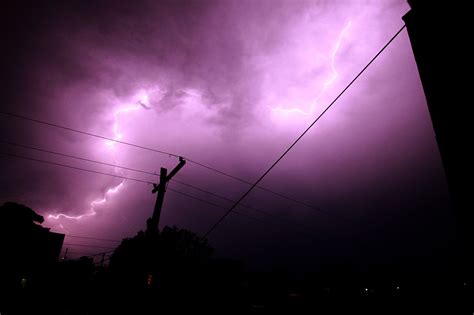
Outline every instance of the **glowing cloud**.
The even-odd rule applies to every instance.
[[[119,116],[125,115],[143,108],[150,109],[150,106],[148,94],[144,91],[140,91],[133,99],[137,99],[136,103],[132,105],[125,105],[115,110],[112,115],[113,115],[114,121],[112,129],[114,135],[113,140],[119,140],[123,138],[119,122]],[[94,199],[90,204],[88,210],[84,214],[76,216],[67,215],[62,213],[55,215],[49,215],[48,218],[57,220],[62,217],[68,219],[79,220],[85,217],[88,217],[96,215],[95,207],[103,205],[125,185],[125,179],[121,179],[120,183],[107,189],[101,198]],[[107,140],[104,144],[110,148],[114,148],[117,143],[113,141]],[[113,171],[119,175],[120,171],[116,166]],[[114,161],[116,164],[116,153],[114,149],[113,154]]]
[[[330,85],[331,86],[335,81],[339,75],[336,68],[335,61],[336,56],[339,50],[344,37],[351,26],[352,22],[350,20],[340,33],[338,37],[335,45],[331,53],[330,61],[331,73],[329,77],[325,80],[314,100],[307,111],[297,107],[285,108],[279,107],[273,108],[273,111],[285,116],[293,113],[296,114],[306,116],[311,116],[313,115],[317,105],[318,105],[321,97]]]

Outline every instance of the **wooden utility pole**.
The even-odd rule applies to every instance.
[[[160,168],[160,180],[159,184],[153,184],[154,188],[153,187],[152,193],[158,192],[152,217],[147,220],[147,231],[149,232],[158,230],[158,226],[162,207],[166,190],[166,185],[178,172],[185,164],[187,162],[181,157],[179,157],[179,164],[167,175],[167,168]]]

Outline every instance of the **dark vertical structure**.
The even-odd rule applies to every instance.
[[[469,39],[473,36],[467,33],[469,20],[462,15],[470,11],[460,2],[448,2],[409,0],[411,9],[403,18],[406,24],[430,113],[449,187],[453,207],[457,221],[457,239],[465,266],[470,266],[472,262],[473,238],[473,210],[469,188],[472,177],[472,165],[474,161],[472,152],[473,140],[470,135],[473,124],[469,112],[472,102],[473,87],[467,87],[471,80],[468,65],[472,57]]]
[[[45,228],[40,225],[45,219],[29,207],[13,202],[6,202],[0,208],[0,292],[17,288],[24,287],[39,288],[48,286],[50,282],[50,278],[54,273],[54,269],[58,260],[63,243],[65,235],[57,233],[50,232],[49,228]]]
[[[149,229],[156,230],[158,227],[159,222],[163,203],[166,190],[167,178],[167,169],[162,167],[160,170],[160,181],[158,185],[155,184],[152,193],[157,193],[157,198],[155,204],[154,209],[151,220],[152,225],[147,228]]]
[[[157,231],[158,229],[159,222],[167,184],[179,171],[185,164],[187,162],[181,157],[179,157],[179,162],[177,166],[168,174],[166,168],[160,168],[160,180],[159,184],[154,184],[154,188],[151,193],[156,193],[158,192],[152,217],[147,220],[147,232]]]

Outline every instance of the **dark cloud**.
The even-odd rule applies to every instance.
[[[388,3],[349,1],[111,1],[48,1],[12,4],[3,11],[2,28],[8,46],[2,52],[4,63],[2,75],[3,103],[2,109],[113,137],[120,133],[124,140],[178,153],[251,181],[259,177],[321,110],[402,24],[401,15],[408,9],[402,0]],[[257,189],[244,202],[288,219],[282,224],[261,216],[263,225],[234,214],[217,230],[212,240],[225,254],[243,257],[255,264],[308,264],[343,256],[356,260],[389,260],[394,256],[425,254],[430,249],[446,250],[451,236],[445,181],[421,87],[405,33],[377,61],[324,118],[264,180],[264,186],[329,211],[326,215]],[[95,207],[96,214],[80,220],[63,219],[47,222],[60,231],[119,237],[129,235],[143,227],[155,201],[150,186],[126,180],[118,194],[106,193],[121,180],[2,156],[1,200],[19,201],[44,214],[76,216],[91,213],[91,202],[107,198],[106,202]],[[1,116],[1,130],[3,139],[157,172],[160,166],[174,167],[176,159],[120,146],[108,147],[105,141]],[[201,233],[225,211],[168,192],[162,224],[176,224]],[[189,163],[176,178],[236,200],[247,186]],[[2,145],[2,151],[118,174],[113,167],[100,166]],[[172,187],[227,207],[229,203],[172,182]],[[315,237],[309,239],[295,230],[298,224],[307,225]],[[122,171],[123,175],[156,181],[156,177]],[[281,114],[277,109],[296,109],[307,114]],[[350,21],[351,25],[336,52],[337,40]],[[335,69],[338,73],[333,83],[327,84]],[[240,212],[260,216],[248,209],[239,208]]]

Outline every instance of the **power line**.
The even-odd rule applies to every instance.
[[[215,207],[223,209],[227,209],[227,207],[222,206],[194,196],[175,190],[168,188],[168,190],[188,197],[197,200]],[[245,217],[249,219],[261,222],[265,222],[265,221],[259,218],[257,218],[246,213],[240,212],[235,210],[231,213],[241,216]],[[301,225],[294,222],[291,222],[286,219],[282,218],[285,222],[278,222],[279,224],[290,225],[297,225],[305,229],[309,227],[306,227]],[[272,217],[279,218],[279,217],[273,214],[252,207],[246,206],[248,208],[254,210]],[[294,230],[308,236],[308,235],[315,236],[313,235],[307,231],[304,231],[296,229]],[[221,197],[224,198],[226,197]]]
[[[138,172],[159,177],[161,176],[155,173],[133,168],[131,168],[119,165],[108,163],[72,155],[50,150],[43,149],[36,147],[30,146],[8,141],[0,140],[0,143],[7,144],[13,146],[25,148],[38,151],[56,155],[75,159],[89,162],[102,165]],[[225,200],[229,201],[230,199],[202,189],[198,187],[173,179],[170,180],[184,186],[186,186],[200,191],[217,197]]]
[[[68,249],[67,255],[71,254],[82,255],[89,256],[92,254],[89,252],[83,252],[69,251]],[[62,253],[65,254],[65,252]]]
[[[175,157],[180,157],[177,155],[172,153],[151,148],[131,143],[115,139],[100,135],[72,128],[57,124],[52,123],[37,119],[13,113],[8,112],[0,111],[0,114],[25,120],[28,120],[37,123],[65,130],[72,132],[80,133],[81,134],[98,138],[130,146],[149,151]]]
[[[33,161],[62,167],[69,168],[81,171],[114,177],[118,177],[124,179],[128,179],[148,184],[152,184],[150,182],[132,178],[124,176],[120,176],[108,173],[95,171],[89,169],[81,168],[64,164],[52,162],[44,160],[13,154],[2,152],[0,152],[1,155]],[[171,188],[167,188],[168,190],[176,193],[199,201],[210,205],[224,209],[228,208],[194,196]],[[178,182],[188,186],[213,195],[222,199],[229,201],[234,202],[234,201],[228,198],[219,195],[182,182]],[[278,218],[278,216],[256,208],[244,205],[241,206],[261,213],[273,217]],[[253,220],[264,222],[261,219],[254,217],[242,212],[234,211],[235,214],[243,216]],[[299,225],[301,227],[308,228],[299,224],[288,222],[288,219],[282,218],[286,223],[295,225]],[[302,233],[307,234],[307,231]]]
[[[81,157],[74,155],[65,154],[60,152],[49,150],[39,148],[8,141],[0,140],[0,144],[1,143],[7,144],[13,146],[20,147],[47,153],[66,157],[89,162],[102,165],[111,166],[117,168],[129,170],[146,174],[155,176],[160,177],[160,175],[158,174],[142,170],[122,166],[114,164],[111,164],[99,161]],[[233,203],[236,201],[231,199],[207,190],[202,189],[198,187],[175,179],[170,180],[179,184],[199,191],[221,199],[229,202]],[[241,204],[242,207],[258,212],[271,217],[282,219],[286,221],[287,219],[254,207],[249,206],[247,205]],[[299,225],[304,228],[308,228],[303,225],[296,223],[294,224]],[[328,212],[322,212],[326,214]]]
[[[234,209],[265,177],[286,155],[301,139],[319,120],[333,105],[347,90],[365,71],[376,59],[391,43],[402,31],[406,27],[403,25],[396,33],[382,48],[350,82],[316,118],[303,132],[280,156],[257,180],[230,208],[223,216],[216,221],[202,237],[203,238],[207,237]]]
[[[7,156],[24,159],[53,165],[58,166],[64,167],[87,172],[114,177],[122,179],[126,179],[134,181],[148,184],[152,184],[151,182],[124,176],[107,173],[88,169],[73,166],[54,162],[39,159],[28,157],[23,156],[15,154],[0,152],[0,154]]]
[[[86,172],[109,176],[113,177],[117,177],[123,179],[127,179],[147,184],[151,184],[151,182],[146,181],[129,177],[116,175],[108,173],[95,171],[93,170],[82,168],[77,167],[59,163],[52,162],[44,160],[33,158],[23,156],[15,154],[6,153],[4,152],[0,152],[1,155],[10,156],[10,157],[19,158],[27,160],[49,164],[51,165],[64,167]],[[226,209],[226,207],[221,206],[193,196],[179,191],[171,188],[167,189],[171,191],[208,204]],[[237,214],[244,215],[242,212]],[[251,216],[245,215],[249,218]],[[256,218],[252,219],[260,220]]]
[[[293,222],[286,219],[264,211],[249,206],[245,206],[245,207],[259,212],[268,216],[273,216],[271,217],[282,219],[284,222],[277,222],[277,223],[289,226],[292,225],[298,226],[306,230],[297,229],[293,230],[308,236],[316,236],[306,231],[307,227],[298,223]],[[168,188],[168,190],[188,197],[197,200],[215,207],[223,209],[227,209],[228,208],[208,201],[179,191]],[[246,213],[240,212],[235,210],[231,213],[241,216],[245,217],[249,219],[261,222],[265,222],[263,219],[257,218]],[[224,197],[220,198],[228,199]],[[240,205],[243,207],[245,205]]]
[[[102,252],[101,252],[94,254],[90,255],[90,257],[98,256],[104,254],[109,254],[114,252],[115,250],[116,249],[108,251]]]
[[[198,187],[188,184],[174,180],[171,180],[185,186],[192,188],[210,195],[235,204],[235,200],[231,199],[215,193],[205,190],[202,189]],[[254,207],[244,204],[240,204],[240,206],[251,210],[274,218],[284,220],[282,221],[288,222],[288,219],[274,214]],[[300,226],[302,228],[307,229],[308,227],[304,225],[294,222],[292,222],[292,224]],[[228,209],[225,207],[220,206],[220,208],[223,208]]]
[[[93,245],[82,244],[68,243],[64,243],[63,246],[78,246],[83,247],[98,248],[109,249],[113,249],[114,247],[101,246]]]
[[[3,140],[0,140],[0,144],[1,143],[9,145],[28,149],[51,154],[66,157],[97,164],[99,164],[127,170],[146,174],[151,175],[160,176],[155,173],[142,170],[118,165],[99,161],[94,160],[74,155],[67,154],[55,151],[49,150],[44,149],[27,145],[17,143]]]
[[[235,201],[229,198],[223,196],[200,188],[186,183],[174,180],[171,180],[177,183],[197,190],[210,195],[221,199],[230,202],[235,202]],[[247,205],[241,204],[241,206],[252,210],[269,216],[274,216],[273,214]],[[218,206],[221,207],[222,209],[222,206]]]
[[[97,238],[81,236],[71,235],[67,234],[64,236],[72,238],[86,239],[95,240],[103,241],[116,242],[121,242],[121,240],[105,239],[101,238]]]
[[[25,120],[48,126],[57,128],[93,137],[118,143],[153,152],[175,157],[180,157],[179,155],[172,153],[144,146],[107,137],[61,125],[49,122],[10,112],[0,111],[0,114],[7,116]],[[252,186],[252,182],[246,180],[232,175],[202,163],[186,157],[183,157],[189,162],[230,178]],[[260,189],[296,203],[321,212],[327,213],[320,208],[271,190],[260,186],[255,186]],[[139,172],[139,170],[133,170]]]
[[[88,252],[69,251],[68,249],[67,254],[67,255],[72,254],[83,255],[89,257],[93,257],[105,254],[109,254],[109,255],[115,251],[115,249],[112,250],[99,252],[94,253]],[[64,254],[65,254],[65,251],[61,253]],[[64,249],[63,247],[62,252]],[[65,245],[67,244],[62,244]]]
[[[168,188],[168,190],[178,194],[183,195],[188,197],[210,205],[216,207],[224,209],[227,209],[227,207],[222,206],[218,204],[193,196],[174,189]],[[234,212],[239,215],[244,216],[253,220],[262,221],[264,221],[260,219],[241,212]]]

